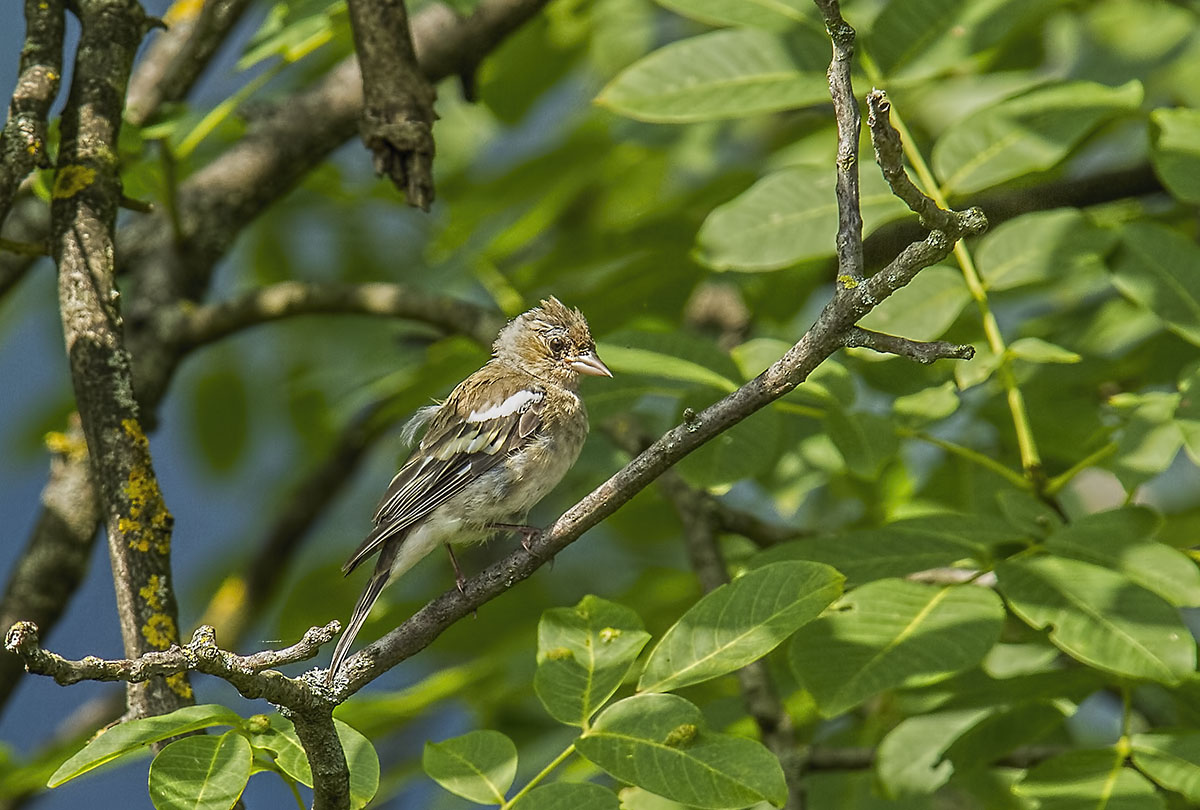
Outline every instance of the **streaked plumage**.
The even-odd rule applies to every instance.
[[[395,580],[438,545],[480,542],[496,532],[496,524],[521,524],[529,510],[559,482],[578,457],[588,431],[587,411],[577,393],[579,374],[612,376],[599,358],[583,315],[551,297],[506,325],[495,340],[492,360],[458,385],[441,405],[420,409],[404,432],[410,439],[425,426],[421,442],[393,478],[375,513],[374,527],[342,569],[347,573],[378,552],[374,571],[336,647],[327,679],[331,684],[376,599],[388,583]]]

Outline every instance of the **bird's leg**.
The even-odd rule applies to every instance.
[[[465,587],[466,579],[458,563],[450,545],[446,544],[446,548],[455,574],[456,586],[460,593],[465,594]]]
[[[491,523],[490,528],[514,532],[521,536],[521,544],[526,551],[533,554],[531,546],[533,540],[537,538],[542,532],[540,528],[522,524],[498,523]]]

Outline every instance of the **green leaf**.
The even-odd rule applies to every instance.
[[[910,427],[918,427],[943,420],[956,412],[960,404],[959,393],[954,381],[947,381],[941,385],[930,387],[909,395],[898,397],[893,401],[893,413],[897,420]]]
[[[750,561],[753,566],[784,559],[802,559],[825,563],[844,573],[849,583],[856,585],[886,577],[899,577],[918,571],[948,566],[967,559],[978,565],[990,561],[989,546],[1022,541],[1024,534],[993,519],[978,515],[956,513],[925,516],[897,521],[875,528],[856,530],[784,543],[761,552]]]
[[[811,5],[803,0],[655,0],[662,6],[674,12],[710,25],[748,26],[778,32],[785,31],[799,23],[811,23]]]
[[[1038,810],[1162,810],[1164,803],[1155,793],[1153,785],[1134,770],[1123,766],[1124,755],[1110,749],[1100,750],[1072,751],[1046,761],[1027,772],[1025,778],[1013,788],[1018,796],[1036,801]]]
[[[534,679],[534,689],[549,714],[560,722],[585,727],[592,716],[616,691],[649,638],[638,615],[628,608],[588,594],[573,608],[550,608],[543,613],[538,626],[537,668]]]
[[[1083,270],[1100,266],[1104,255],[1111,247],[1117,236],[1112,230],[1098,227],[1078,209],[1064,208],[1026,214],[1003,223],[982,238],[976,252],[976,261],[985,286],[990,290],[1003,290],[1069,277]]]
[[[1109,403],[1130,411],[1117,438],[1117,453],[1109,460],[1108,465],[1127,489],[1131,490],[1165,471],[1175,459],[1183,442],[1181,424],[1174,419],[1181,399],[1176,392],[1152,391],[1135,397],[1113,397]]]
[[[977,664],[997,640],[1004,621],[1004,608],[994,592],[974,585],[940,587],[893,579],[873,581],[852,591],[823,616],[800,630],[793,638],[789,652],[790,663],[801,683],[811,692],[823,717],[839,715],[882,691],[898,687],[929,683]]]
[[[884,737],[877,748],[875,770],[888,797],[893,798],[931,794],[946,783],[954,772],[954,764],[942,756],[950,744],[989,714],[988,709],[965,709],[911,717],[903,720]]]
[[[1082,359],[1080,355],[1064,348],[1035,337],[1027,337],[1015,340],[1009,345],[1007,352],[1012,357],[1036,364],[1069,364],[1078,363]]]
[[[172,742],[162,749],[151,764],[149,772],[149,795],[156,810],[228,810],[237,802],[250,776],[252,757],[249,741],[239,730],[232,730],[220,736],[206,735],[190,736]]]
[[[666,633],[650,654],[638,685],[639,691],[667,691],[702,682],[736,670],[767,654],[801,626],[814,619],[841,594],[844,577],[829,566],[811,562],[785,561],[758,568],[710,592],[689,609]]]
[[[899,445],[892,422],[886,417],[870,412],[847,412],[840,409],[829,409],[825,421],[827,434],[841,454],[850,473],[865,480],[876,480],[886,464],[896,457]]]
[[[1182,552],[1152,538],[1162,523],[1162,517],[1146,507],[1128,507],[1085,516],[1051,534],[1046,542],[1047,549],[1059,556],[1085,561],[1120,571],[1140,586],[1155,593],[1177,606],[1200,606],[1200,569],[1192,559]]]
[[[950,127],[935,143],[932,154],[933,167],[947,195],[959,195],[981,190],[1032,172],[1051,168],[1063,160],[1080,141],[1101,124],[1119,114],[1136,110],[1144,95],[1139,81],[1132,81],[1116,89],[1094,83],[1077,81],[1044,86],[991,105]]]
[[[1135,734],[1132,738],[1132,760],[1139,769],[1164,788],[1180,793],[1191,803],[1200,803],[1200,732],[1196,731],[1187,732]]]
[[[1048,628],[1051,642],[1081,662],[1120,675],[1172,684],[1196,668],[1196,645],[1175,608],[1155,594],[1140,587],[1123,576],[1090,563],[1050,556],[1004,561],[996,568],[1001,591],[1016,615],[1035,628]]]
[[[556,782],[536,787],[512,805],[512,810],[620,810],[620,804],[616,795],[612,791],[592,783]]]
[[[1181,381],[1179,386],[1180,398],[1174,414],[1174,420],[1178,428],[1185,448],[1193,463],[1200,467],[1200,369],[1198,369]]]
[[[449,792],[480,804],[502,804],[515,776],[518,757],[516,747],[508,737],[498,731],[479,730],[438,743],[426,742],[422,763],[426,773]]]
[[[749,418],[738,423],[702,445],[679,462],[676,468],[686,481],[696,487],[708,490],[727,486],[742,480],[753,478],[773,468],[782,449],[783,416],[776,409],[762,409]],[[710,399],[694,397],[687,400],[697,412],[710,403]]]
[[[1200,110],[1186,108],[1168,109],[1153,110],[1150,117],[1152,140],[1151,158],[1154,169],[1172,195],[1182,202],[1200,205]]]
[[[103,732],[60,766],[46,783],[52,788],[110,761],[137,751],[152,743],[193,731],[217,725],[241,726],[242,718],[226,707],[214,703],[184,707],[165,715],[138,719],[119,724]]]
[[[727,393],[736,390],[739,384],[733,380],[737,370],[728,356],[710,344],[679,334],[643,333],[626,333],[597,344],[597,353],[616,374],[628,374],[648,376],[678,382],[710,386]]]
[[[620,701],[602,711],[593,727],[578,740],[575,747],[584,756],[617,779],[693,807],[735,810],[764,799],[780,806],[786,800],[787,788],[779,761],[763,746],[755,740],[709,732],[699,708],[682,698],[668,694],[640,694]]]
[[[1122,249],[1113,265],[1113,282],[1126,297],[1158,316],[1170,330],[1195,345],[1200,345],[1200,275],[1193,271],[1200,263],[1200,247],[1176,230],[1148,222],[1131,222],[1121,230]]]
[[[777,270],[808,260],[835,255],[838,211],[835,193],[836,173],[831,165],[807,165],[786,168],[765,176],[740,195],[713,210],[705,220],[697,236],[698,258],[716,270],[761,271]],[[887,221],[906,215],[909,211],[891,192],[878,172],[862,172],[860,197],[865,234]]]
[[[237,70],[243,71],[272,56],[278,56],[287,62],[297,61],[331,40],[340,29],[344,32],[347,23],[346,3],[342,0],[290,0],[275,4],[258,30],[248,43],[242,56],[237,62]]]
[[[292,721],[275,712],[268,717],[269,728],[264,731],[252,733],[250,739],[252,747],[270,752],[278,768],[298,782],[309,787],[313,786],[311,770],[305,751],[296,733]]]
[[[598,96],[596,102],[622,115],[644,121],[668,123],[682,123],[742,117],[804,107],[827,100],[828,92],[824,70],[800,64],[779,38],[767,32],[751,29],[734,29],[708,33],[671,43],[633,64],[609,83]]]
[[[972,299],[959,270],[943,265],[936,265],[922,270],[908,285],[898,290],[860,320],[858,324],[864,328],[919,341],[930,341],[941,337]]]
[[[374,797],[378,790],[380,777],[380,766],[377,753],[369,739],[347,724],[335,718],[334,724],[345,754],[349,771],[351,808],[357,810],[366,806]]]

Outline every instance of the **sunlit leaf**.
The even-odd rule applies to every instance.
[[[1123,765],[1124,755],[1113,749],[1073,751],[1045,761],[1027,772],[1024,778],[1014,789],[1018,796],[1036,801],[1039,810],[1162,810],[1165,805],[1150,782],[1134,770]]]
[[[1185,108],[1170,109],[1165,108],[1155,110],[1150,117],[1152,128],[1152,145],[1151,158],[1156,172],[1172,195],[1184,203],[1200,204],[1200,110]]]
[[[172,742],[162,749],[151,764],[149,775],[149,795],[156,810],[230,810],[238,800],[250,776],[252,760],[250,744],[245,736],[235,729],[219,736],[207,735],[188,736]]]
[[[1191,803],[1200,803],[1200,731],[1137,734],[1132,737],[1132,759],[1137,768],[1165,788],[1179,792]]]
[[[929,341],[941,337],[971,300],[969,293],[960,271],[944,265],[936,265],[922,270],[913,281],[893,294],[858,322],[864,328],[916,340]]]
[[[773,31],[784,31],[800,23],[812,24],[812,6],[804,0],[656,0],[659,4],[672,11],[707,24],[720,25],[748,26]]]
[[[422,763],[425,773],[449,791],[478,804],[502,804],[515,775],[517,764],[517,750],[511,740],[499,731],[480,730],[440,742],[426,742]]]
[[[1121,250],[1113,264],[1113,282],[1126,297],[1157,315],[1176,334],[1196,345],[1200,345],[1200,275],[1193,271],[1200,263],[1200,247],[1174,229],[1146,222],[1132,222],[1121,230]]]
[[[562,781],[538,786],[511,805],[512,810],[621,810],[617,795],[610,790],[591,783],[560,782]]]

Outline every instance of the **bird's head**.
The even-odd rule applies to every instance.
[[[497,359],[523,369],[539,378],[573,390],[577,387],[579,375],[604,376],[612,377],[612,373],[599,358],[586,320],[578,309],[569,309],[553,296],[508,323],[499,333],[493,346],[493,356]]]

